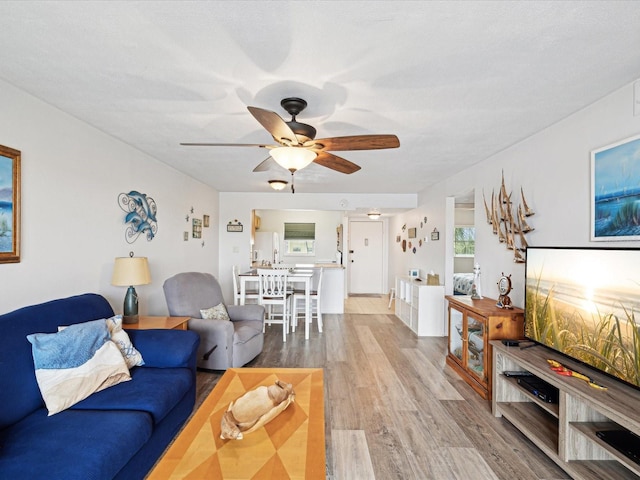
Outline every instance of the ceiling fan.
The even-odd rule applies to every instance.
[[[307,103],[304,99],[293,97],[282,99],[281,105],[292,117],[291,121],[286,122],[277,113],[257,107],[247,106],[248,110],[261,125],[271,134],[277,145],[267,144],[202,143],[180,143],[184,146],[237,146],[266,148],[270,150],[270,156],[254,168],[253,172],[266,171],[273,165],[274,161],[288,170],[293,174],[313,162],[341,173],[350,174],[358,171],[361,167],[343,158],[333,154],[328,151],[367,150],[397,148],[400,144],[396,135],[367,135],[345,136],[320,139],[315,139],[316,129],[310,125],[298,122],[295,117],[306,108]]]

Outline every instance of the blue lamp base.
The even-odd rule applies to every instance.
[[[124,299],[123,318],[123,324],[129,324],[138,323],[139,318],[138,313],[138,297],[134,287],[129,285],[126,295]]]

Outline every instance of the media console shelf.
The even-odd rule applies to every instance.
[[[492,412],[497,417],[502,416],[510,422],[573,478],[583,480],[624,479],[637,479],[640,474],[640,465],[601,440],[596,435],[595,431],[609,429],[625,429],[640,435],[640,391],[615,380],[582,364],[573,361],[541,346],[522,349],[518,347],[507,347],[499,341],[492,341],[493,351],[493,379]],[[515,379],[504,375],[504,371],[527,371],[559,389],[559,404],[550,404],[545,402],[521,388]],[[591,387],[584,381],[577,378],[558,375],[549,368],[547,359],[553,359],[607,387],[605,391]]]

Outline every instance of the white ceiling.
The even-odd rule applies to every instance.
[[[320,137],[394,132],[400,139],[400,149],[336,153],[362,166],[360,171],[347,176],[314,164],[296,174],[296,192],[412,193],[484,159],[529,136],[640,77],[640,1],[543,2],[255,1],[36,2],[0,1],[0,78],[223,192],[267,192],[269,178],[289,179],[285,169],[256,173],[251,170],[268,155],[264,148],[182,147],[179,142],[269,143],[272,138],[246,110],[247,104],[271,110],[289,120],[279,101],[288,96],[305,98],[310,105],[297,119],[315,126]]]

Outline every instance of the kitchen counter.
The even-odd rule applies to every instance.
[[[344,300],[346,295],[345,284],[345,269],[344,265],[333,263],[319,263],[312,266],[315,269],[323,268],[323,278],[321,296],[321,312],[324,314],[340,314],[344,313]],[[253,264],[252,268],[270,268],[267,266],[262,266],[257,262]]]

